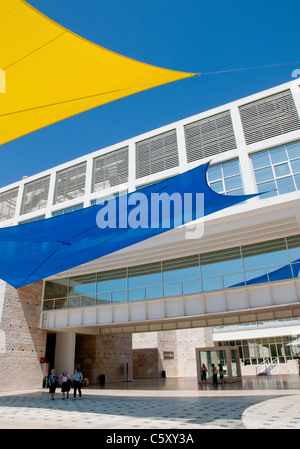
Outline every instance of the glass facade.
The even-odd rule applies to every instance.
[[[243,185],[240,171],[239,160],[235,159],[226,162],[215,165],[209,166],[207,170],[207,179],[211,189],[221,194],[238,195],[243,195],[244,193]]]
[[[266,198],[291,192],[296,190],[300,190],[300,142],[296,142],[271,149],[250,155],[252,161],[258,192],[261,193],[260,198]]]
[[[282,280],[300,276],[300,234],[290,237],[277,239],[265,242],[179,258],[131,267],[90,274],[59,281],[58,291],[61,291],[61,281],[66,286],[64,307],[74,307],[72,298],[76,297],[77,306],[117,302],[136,301],[223,289]],[[55,281],[46,281],[44,301],[44,309],[51,309],[57,307],[54,301],[55,297]]]
[[[267,364],[273,362],[277,364],[280,363],[287,363],[289,360],[298,359],[300,355],[300,335],[285,336],[281,336],[251,339],[236,340],[217,342],[218,346],[238,346],[240,359],[245,365],[252,365]]]

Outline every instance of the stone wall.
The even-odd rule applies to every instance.
[[[115,382],[119,381],[132,380],[132,334],[102,335],[82,335],[78,334],[76,337],[76,351],[75,366],[79,368],[82,372],[84,377],[88,377],[91,384],[99,384],[100,375],[104,373],[106,382]]]
[[[39,329],[39,322],[41,306],[42,288],[42,282],[37,282],[21,288],[17,290],[0,280],[0,391],[34,388],[38,388],[42,387],[43,372],[40,362],[40,358],[45,356],[46,340],[46,331]]]
[[[165,371],[167,377],[197,377],[197,369],[195,349],[201,347],[209,347],[213,346],[213,336],[211,328],[198,328],[196,329],[187,329],[158,332],[153,332],[133,334],[133,377],[137,379],[140,378],[148,378],[147,373],[153,378],[157,378],[161,377],[162,371]],[[174,358],[164,358],[164,352],[174,353]]]
[[[160,365],[158,349],[156,348],[146,348],[144,349],[137,349],[133,350],[133,379],[146,379],[159,378],[160,376],[159,371]]]

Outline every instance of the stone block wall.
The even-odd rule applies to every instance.
[[[196,329],[185,329],[168,331],[133,334],[133,377],[137,379],[140,378],[147,378],[147,373],[151,373],[152,378],[160,378],[162,371],[165,371],[167,377],[197,377],[197,368],[195,348],[202,347],[209,347],[213,346],[213,336],[211,328],[198,328]],[[174,352],[174,358],[164,359],[164,352]],[[158,374],[155,376],[154,371]]]
[[[91,384],[99,384],[100,375],[104,373],[106,382],[115,382],[128,380],[132,380],[132,334],[102,335],[82,335],[78,334],[76,337],[76,349],[75,366],[79,368],[82,372],[84,377],[88,377]]]
[[[147,379],[158,378],[160,377],[159,370],[160,366],[158,348],[147,348],[145,349],[137,349],[133,350],[133,379]]]
[[[42,282],[37,282],[21,288],[17,290],[0,280],[0,391],[36,388],[41,388],[43,379],[43,368],[40,362],[40,358],[45,356],[46,340],[46,331],[39,329],[39,322],[41,306],[42,288]]]

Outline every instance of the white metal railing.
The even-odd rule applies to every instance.
[[[279,358],[278,356],[273,358],[269,357],[265,358],[256,368],[256,373],[257,375],[261,375],[263,374],[267,375],[274,369],[279,365]]]

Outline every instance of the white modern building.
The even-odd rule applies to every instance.
[[[296,80],[182,120],[81,157],[0,189],[0,225],[5,227],[53,217],[91,206],[98,200],[103,200],[176,175],[208,162],[207,180],[211,188],[221,194],[232,195],[260,193],[257,197],[208,216],[193,228],[179,228],[46,279],[40,285],[41,307],[34,312],[39,318],[39,328],[48,342],[41,357],[60,370],[72,370],[76,364],[94,381],[102,373],[109,379],[130,378],[139,372],[134,363],[140,364],[140,377],[155,377],[164,369],[169,376],[196,375],[195,348],[213,345],[238,347],[244,374],[258,374],[267,363],[277,372],[297,372],[296,361],[300,352],[300,135],[300,81]],[[13,295],[12,289],[2,283],[2,322],[7,319],[5,294]],[[1,337],[0,359],[8,356],[7,333]],[[151,364],[143,355],[152,351]]]

